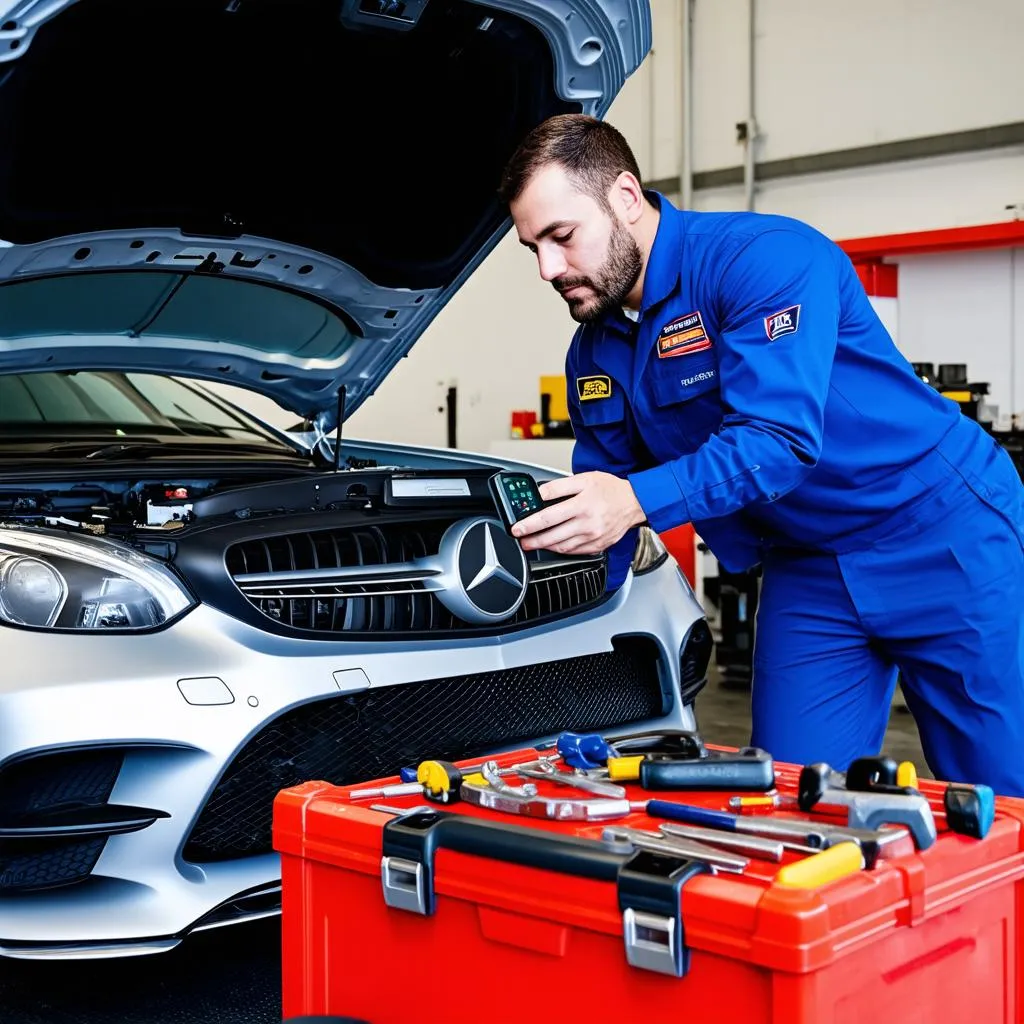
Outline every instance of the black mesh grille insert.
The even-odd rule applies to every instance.
[[[82,881],[90,875],[105,845],[106,836],[70,841],[56,841],[10,844],[0,843],[0,892],[25,891],[63,886]]]
[[[322,596],[303,596],[253,595],[243,592],[252,605],[269,617],[291,628],[329,634],[382,632],[417,633],[506,631],[519,625],[532,624],[570,614],[597,603],[605,594],[607,568],[603,558],[563,574],[534,565],[525,599],[513,618],[496,625],[469,624],[448,611],[434,594],[413,586],[413,593],[394,594],[376,593],[346,597]],[[374,566],[397,563],[437,553],[443,535],[451,520],[417,523],[383,523],[356,528],[328,530],[276,536],[231,545],[225,561],[232,577],[242,574],[337,568],[345,566]],[[366,589],[381,589],[375,584]]]
[[[0,768],[0,823],[22,816],[63,807],[75,807],[106,804],[111,793],[123,760],[123,752],[115,750],[76,750],[37,755]],[[90,874],[104,847],[106,836],[85,839],[32,841],[0,840],[0,892],[46,888],[71,884],[82,880]]]
[[[680,661],[680,688],[683,703],[691,703],[707,681],[706,675],[714,647],[714,641],[710,628],[705,620],[698,620],[692,627],[683,646]]]
[[[615,644],[615,651],[525,667],[370,690],[306,704],[281,716],[259,732],[235,758],[212,793],[184,849],[185,858],[199,863],[267,852],[271,849],[272,801],[279,790],[315,779],[343,786],[397,773],[401,768],[429,757],[456,760],[566,730],[600,729],[656,718],[667,710],[660,680],[658,647],[650,640],[631,638]]]

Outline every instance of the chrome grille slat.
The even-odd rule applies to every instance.
[[[260,612],[284,626],[330,637],[347,634],[374,633],[434,635],[450,631],[496,632],[511,625],[524,625],[572,614],[603,599],[607,566],[603,558],[547,558],[530,562],[530,578],[525,599],[511,621],[487,626],[466,623],[451,613],[439,600],[436,592],[444,580],[430,562],[451,519],[410,522],[389,522],[263,538],[234,544],[227,552],[228,570],[242,595]]]
[[[293,601],[313,599],[339,599],[380,596],[424,594],[423,588],[413,587],[389,587],[385,589],[377,589],[370,585],[353,585],[343,587],[329,587],[325,586],[313,588],[293,589],[269,586],[240,588],[245,595],[253,600],[276,598]]]

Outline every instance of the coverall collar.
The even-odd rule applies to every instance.
[[[658,229],[647,264],[641,305],[640,318],[641,323],[649,308],[665,300],[677,289],[681,276],[684,239],[684,229],[682,219],[677,210],[659,193],[652,190],[645,190],[645,197],[661,212]],[[603,330],[623,338],[633,338],[637,324],[627,318],[621,309],[615,309],[606,315],[600,323]]]
[[[660,217],[655,239],[646,267],[641,309],[641,320],[645,316],[649,308],[667,299],[678,287],[682,269],[684,234],[682,218],[660,193],[645,190],[645,197],[659,209]]]

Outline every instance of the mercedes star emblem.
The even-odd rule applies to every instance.
[[[458,521],[449,528],[442,539],[439,553],[447,586],[438,592],[438,599],[455,615],[470,623],[494,623],[510,618],[517,610],[525,597],[528,584],[528,572],[526,558],[518,542],[510,536],[496,519],[482,517]]]

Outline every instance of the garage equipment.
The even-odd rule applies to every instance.
[[[623,789],[602,784],[606,793],[612,790],[622,795],[608,795],[584,798],[551,797],[539,794],[537,785],[530,783],[515,787],[504,780],[502,771],[494,760],[483,763],[480,773],[464,775],[460,788],[461,799],[487,809],[531,817],[546,818],[563,821],[592,821],[623,817],[631,811]],[[582,788],[593,794],[596,781],[569,776]],[[544,762],[541,758],[512,769],[517,774]],[[549,782],[555,780],[545,772],[538,776]],[[564,779],[557,780],[563,784],[575,784]]]
[[[997,411],[985,404],[985,398],[989,395],[990,387],[988,382],[974,382],[970,381],[966,364],[939,364],[937,370],[934,363],[913,363],[914,371],[921,379],[930,384],[945,397],[957,403],[964,415],[973,420],[983,422],[990,422]]]
[[[809,811],[820,808],[844,808],[850,827],[873,829],[885,824],[903,824],[908,827],[919,850],[928,849],[936,840],[935,820],[929,803],[921,793],[907,787],[875,786],[866,791],[850,790],[843,785],[842,775],[838,777],[827,763],[820,762],[803,767],[800,774],[798,798],[800,810]]]
[[[950,784],[943,792],[943,801],[946,823],[950,830],[956,833],[980,839],[985,837],[992,826],[995,816],[994,809],[995,799],[993,790],[989,786],[977,785]]]
[[[872,868],[878,859],[906,853],[909,842],[907,830],[902,828],[879,829],[875,830],[836,825],[781,816],[762,817],[737,815],[697,805],[664,800],[632,801],[631,808],[645,812],[650,816],[708,828],[780,840],[788,850],[806,852],[808,847],[815,850],[826,849],[840,842],[855,841],[861,847],[867,867]]]
[[[696,731],[674,730],[666,731],[658,730],[625,735],[610,740],[596,733],[584,733],[564,732],[559,735],[555,745],[562,758],[573,768],[591,770],[606,766],[609,759],[621,757],[654,754],[692,760],[709,757],[709,753],[700,735]]]
[[[772,758],[766,752],[757,748],[744,748],[734,753],[711,752],[705,757],[691,758],[666,754],[650,754],[638,756],[623,756],[607,761],[608,778],[615,780],[637,780],[645,790],[770,790],[775,784]]]
[[[766,791],[775,786],[772,759],[765,751],[750,747],[729,751],[709,749],[697,731],[674,730],[642,732],[609,740],[597,734],[561,733],[555,744],[560,755],[575,768],[593,773],[604,766],[610,779],[640,782],[645,789],[718,789]]]
[[[597,795],[621,799],[626,796],[626,790],[620,786],[588,776],[583,771],[567,772],[558,770],[551,762],[541,759],[533,765],[518,766],[514,769],[516,774],[523,777],[541,780],[575,788]]]
[[[665,835],[689,839],[728,849],[732,849],[750,856],[771,861],[775,863],[781,862],[787,849],[810,854],[818,851],[811,845],[787,844],[775,839],[748,834],[742,834],[692,825],[686,825],[675,823],[664,823],[659,826],[659,831]]]
[[[613,843],[623,843],[641,850],[673,857],[683,857],[701,862],[715,869],[741,873],[749,864],[749,858],[723,852],[703,843],[689,839],[646,830],[616,826],[605,827],[602,833],[602,838]]]
[[[938,801],[931,801],[932,813],[941,815],[951,831],[975,838],[983,838],[994,821],[994,791],[988,786],[957,783],[945,786],[942,793],[941,813],[936,805]],[[853,761],[845,773],[832,772],[829,785],[844,787],[848,790],[854,790],[912,796],[919,794],[917,772],[912,762],[898,763],[889,757],[869,757]]]
[[[865,871],[871,846],[833,838],[846,829],[798,817],[803,811],[778,809],[764,825],[801,827],[778,862],[667,830],[672,820],[645,813],[677,800],[649,801],[638,784],[626,782],[628,814],[612,822],[496,811],[465,798],[447,807],[424,805],[420,793],[387,800],[391,814],[350,799],[347,789],[313,781],[281,792],[275,803],[274,844],[281,856],[283,900],[283,1014],[344,1013],[383,1024],[520,1024],[535,1017],[548,992],[563,992],[574,1017],[657,1016],[750,1024],[808,1024],[899,1015],[904,1019],[1002,1024],[1024,1019],[1024,987],[1018,983],[1024,927],[1024,801],[1004,799],[985,838],[969,842],[944,830],[924,853],[916,850],[905,825],[870,833],[885,847],[902,849]],[[498,755],[482,780],[473,779],[472,764],[456,762],[467,791],[527,790],[514,798],[557,800],[574,791],[568,785],[510,774],[508,769],[538,760],[543,751],[527,749]],[[691,791],[680,795],[692,809],[721,812],[732,793]],[[800,766],[775,764],[780,796],[797,795]],[[940,803],[945,786],[922,779],[920,796]],[[455,948],[464,969],[439,975]],[[415,950],[396,975],[395,949]],[[748,862],[737,871],[721,865],[724,858]],[[383,778],[361,787],[382,789],[396,780]],[[725,815],[734,823],[751,824],[752,815]],[[606,799],[578,791],[581,803]]]
[[[619,756],[613,746],[601,736],[595,733],[585,734],[570,732],[563,732],[558,737],[556,743],[558,752],[570,767],[582,769],[594,769],[605,765],[609,758]]]
[[[359,788],[349,791],[349,798],[355,800],[379,799],[383,797],[402,796],[421,794],[433,802],[448,803],[458,798],[460,785],[464,776],[481,772],[483,765],[477,764],[461,769],[449,762],[438,760],[425,760],[414,768],[403,768],[400,774],[401,782],[379,787]],[[547,764],[559,759],[559,755],[546,754],[537,759],[536,765]],[[500,769],[499,774],[512,774],[524,767]]]
[[[861,847],[852,841],[843,841],[825,850],[780,869],[775,879],[776,884],[797,888],[815,888],[855,873],[866,866]]]

